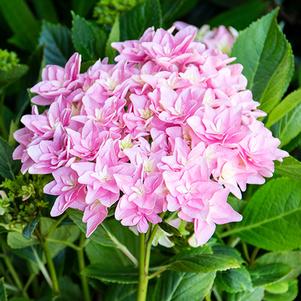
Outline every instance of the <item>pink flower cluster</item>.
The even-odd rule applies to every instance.
[[[212,29],[211,30],[209,25],[205,24],[199,29],[196,27],[194,28],[198,30],[196,37],[196,40],[203,43],[210,49],[218,49],[227,54],[230,54],[233,45],[239,33],[232,27],[227,28],[222,25]],[[179,30],[183,29],[191,25],[181,21],[174,22],[174,27]]]
[[[42,81],[30,90],[37,95],[32,100],[33,104],[32,114],[23,116],[22,121],[25,127],[15,132],[15,138],[20,144],[14,152],[14,159],[22,160],[22,171],[34,174],[52,174],[55,179],[44,188],[45,193],[58,196],[51,212],[52,216],[61,215],[68,207],[83,210],[83,220],[87,225],[88,237],[106,217],[109,208],[116,205],[115,218],[125,226],[133,227],[144,234],[151,224],[162,222],[162,213],[166,211],[177,212],[180,219],[194,224],[194,233],[190,239],[192,245],[202,245],[213,235],[216,225],[238,221],[242,218],[226,201],[230,191],[239,199],[247,184],[263,184],[265,177],[271,177],[274,169],[274,160],[280,160],[288,154],[278,149],[279,143],[257,118],[265,114],[257,109],[258,103],[253,101],[251,92],[246,89],[247,80],[242,74],[242,65],[232,63],[234,59],[195,40],[197,29],[188,26],[178,31],[148,28],[140,40],[113,43],[113,47],[119,51],[115,64],[109,64],[106,60],[98,61],[85,72],[80,74],[81,55],[75,53],[63,68],[58,66],[48,66],[43,70]],[[40,114],[37,105],[49,107]]]

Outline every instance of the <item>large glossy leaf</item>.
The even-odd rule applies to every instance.
[[[246,291],[251,291],[253,288],[251,278],[249,273],[247,269],[243,267],[239,268],[226,270],[228,271],[218,272],[217,275],[216,282],[220,290],[223,290],[230,293],[236,293]]]
[[[281,99],[285,92],[289,84],[294,70],[293,63],[293,57],[291,47],[279,27],[276,20],[278,9],[273,11],[252,24],[240,33],[233,47],[232,56],[237,57],[237,62],[242,64],[244,68],[243,73],[248,78],[248,88],[252,90],[255,100],[259,100],[261,104],[260,108],[269,113]]]
[[[104,31],[99,28],[95,27],[92,23],[88,21],[76,14],[72,13],[73,20],[72,23],[72,32],[71,30],[73,44],[76,50],[82,55],[84,60],[88,61],[89,60],[96,60],[103,56],[103,52],[105,47],[106,39],[106,35]]]
[[[245,208],[243,212],[244,219],[231,230],[222,234],[221,236],[236,235],[245,241],[255,246],[269,250],[290,250],[301,246],[301,225],[300,221],[301,213],[301,189],[300,182],[287,178],[281,178],[272,180],[257,190]]]
[[[160,6],[160,2],[157,0],[147,0],[142,4],[137,6],[133,9],[126,13],[120,16],[120,36],[121,40],[138,39],[148,27],[153,27],[158,28],[162,26],[162,15]]]
[[[21,233],[17,232],[9,232],[7,236],[7,243],[11,249],[19,249],[24,248],[30,246],[34,246],[32,245],[38,244],[38,240],[35,238],[28,239],[24,237]]]
[[[240,261],[235,257],[231,256],[227,254],[194,254],[190,255],[188,254],[184,254],[186,255],[178,256],[169,264],[168,269],[175,271],[192,272],[200,272],[204,273],[211,272],[227,270],[227,269],[240,267]]]
[[[102,227],[98,227],[95,232],[91,235],[89,239],[93,240],[92,241],[104,246],[111,247],[115,245]],[[83,233],[86,233],[86,224],[82,222],[82,218],[83,214],[81,211],[73,209],[68,209],[68,214],[69,216],[72,220],[79,228]]]
[[[177,272],[170,271],[163,273],[157,281],[156,285],[152,292],[150,300],[153,301],[162,300],[167,301],[198,300],[202,300],[210,291],[214,282],[215,274],[214,272],[208,273],[193,273]]]
[[[282,263],[270,263],[272,264],[268,264],[254,265],[256,266],[250,268],[249,271],[251,276],[252,282],[255,287],[258,286],[262,286],[281,281],[290,273],[292,269],[289,265]]]
[[[272,130],[275,136],[279,138],[281,142],[281,146],[287,145],[289,142],[300,134],[301,130],[301,103],[294,108],[289,112],[282,117],[273,127]]]
[[[96,264],[96,263],[104,269],[115,267],[115,268],[127,266],[133,266],[133,264],[129,259],[129,258],[122,253],[119,249],[114,246],[115,247],[108,247],[100,245],[96,242],[90,241],[85,248],[86,253],[89,260],[91,264]]]
[[[51,256],[53,257],[57,255],[60,251],[66,247],[65,242],[69,242],[71,243],[75,241],[79,237],[80,231],[77,226],[70,224],[64,224],[52,230],[54,225],[56,222],[56,220],[50,218],[44,217],[43,216],[40,220],[41,226],[41,233],[45,238],[47,235],[47,240]]]
[[[264,288],[260,287],[257,287],[252,290],[248,292],[244,292],[235,294],[231,294],[227,299],[227,301],[262,301],[264,296]]]
[[[275,164],[275,171],[274,175],[276,176],[289,177],[295,180],[297,180],[301,181],[301,162],[291,156],[284,158],[283,162],[278,162],[278,160]]]
[[[104,297],[105,297],[104,301],[131,301],[136,300],[137,286],[136,284],[111,284]]]
[[[94,264],[87,266],[82,273],[88,277],[100,280],[105,282],[129,284],[138,282],[138,271],[132,268],[119,267],[117,268],[112,266],[112,267],[103,268],[102,264]],[[104,260],[108,260],[105,257]]]
[[[110,220],[105,220],[96,230],[91,236],[90,239],[94,242],[103,246],[112,248],[116,248],[125,256],[135,265],[139,264],[137,258],[138,252],[138,246],[139,240],[137,236],[127,228],[121,225],[118,221],[112,219]],[[69,215],[75,224],[79,227],[81,231],[86,232],[86,225],[81,221],[82,217],[82,212],[75,210],[68,210]]]
[[[54,24],[47,22],[43,22],[40,38],[39,40],[39,44],[44,47],[44,64],[55,64],[63,66],[74,51],[73,48],[71,38],[70,30],[66,27],[62,25],[58,24]]]
[[[15,175],[18,170],[19,166],[19,162],[17,161],[13,161],[12,156],[12,151],[13,151],[10,145],[4,140],[0,137],[0,176],[4,177],[5,178],[14,179]]]
[[[266,126],[270,127],[291,111],[297,106],[301,103],[301,89],[300,89],[291,93],[275,107],[272,111],[268,116],[268,120],[267,121]]]
[[[298,295],[298,282],[297,280],[293,280],[288,283],[288,287],[286,292],[279,294],[281,293],[272,293],[268,291],[265,292],[264,297],[264,301],[294,301],[299,299],[297,299]]]
[[[270,252],[263,255],[256,260],[256,263],[260,265],[267,264],[279,264],[277,263],[289,265],[291,269],[290,273],[285,276],[285,279],[294,279],[298,277],[301,273],[301,251],[285,251],[283,252]]]

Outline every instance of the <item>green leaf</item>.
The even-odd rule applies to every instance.
[[[42,19],[46,20],[50,22],[57,22],[58,20],[58,18],[53,1],[51,0],[42,0],[44,1],[38,0],[32,0],[34,6],[37,14],[40,19]]]
[[[293,139],[298,136],[298,135],[301,131],[301,103],[298,105],[283,117],[274,125],[272,129],[275,136],[279,138],[281,142],[281,146],[283,146],[287,144]]]
[[[114,244],[110,238],[102,227],[98,227],[95,231],[90,237],[89,239],[98,244],[109,247],[114,247]],[[72,220],[79,228],[83,233],[86,233],[86,224],[82,222],[82,218],[83,214],[81,211],[73,209],[68,209],[68,212],[67,210],[69,216]]]
[[[119,17],[117,17],[113,25],[110,33],[106,44],[106,48],[105,52],[107,57],[109,58],[112,63],[117,53],[117,51],[111,47],[111,44],[114,42],[118,42],[120,39],[120,26]]]
[[[284,252],[270,252],[263,255],[256,260],[256,264],[262,265],[263,264],[273,264],[271,263],[277,264],[277,263],[289,265],[291,269],[291,272],[285,276],[286,281],[287,280],[291,280],[297,278],[301,273],[301,251],[286,251]]]
[[[262,301],[264,296],[264,288],[258,287],[257,287],[256,288],[249,292],[245,292],[229,295],[229,298],[226,300],[229,301]]]
[[[111,247],[116,248],[121,251],[121,253],[129,259],[134,265],[138,264],[137,260],[139,239],[134,233],[127,228],[123,226],[117,221],[113,219],[107,219],[99,226],[89,239],[96,243],[106,247]],[[86,233],[86,225],[81,221],[82,217],[82,213],[80,211],[72,209],[68,209],[68,214],[75,224],[79,227],[82,232]]]
[[[301,162],[291,156],[284,158],[283,162],[280,162],[276,161],[275,166],[275,171],[274,176],[290,177],[292,179],[301,181]]]
[[[85,17],[90,11],[96,3],[99,0],[72,0],[72,8],[75,13],[80,15],[81,16]]]
[[[93,264],[88,266],[87,266],[82,273],[86,276],[88,277],[97,279],[105,282],[129,284],[138,282],[138,271],[133,269],[134,268],[123,268],[125,267],[113,268],[114,267],[104,269],[102,265],[103,264]]]
[[[252,90],[255,100],[260,101],[262,110],[269,112],[274,108],[281,99],[287,88],[292,77],[294,68],[293,66],[294,62],[291,47],[279,27],[276,20],[278,9],[271,12],[252,24],[240,33],[233,47],[231,55],[237,58],[237,62],[242,64],[244,68],[243,73],[248,78],[248,88]]]
[[[19,162],[17,161],[13,161],[12,157],[12,153],[13,151],[10,145],[4,140],[0,137],[0,176],[4,177],[5,178],[14,179],[17,172],[19,168]]]
[[[19,47],[25,50],[33,51],[37,45],[39,30],[40,27],[38,21],[34,17],[28,6],[24,0],[2,0],[0,3],[0,8],[3,16],[14,34],[13,38],[9,40],[15,44]]]
[[[247,269],[243,267],[235,269],[230,269],[226,271],[221,272],[217,272],[216,283],[220,290],[222,290],[231,293],[236,293],[246,291],[251,291],[253,288],[251,278],[249,273]]]
[[[298,296],[298,281],[296,280],[292,281],[291,280],[288,284],[288,289],[285,293],[281,294],[274,294],[267,291],[265,292],[264,296],[264,300],[267,301],[293,301],[298,299],[296,299]]]
[[[239,263],[243,263],[244,261],[241,256],[240,252],[234,248],[226,245],[216,244],[212,247],[212,249],[214,254],[218,254],[225,255],[235,258]]]
[[[198,1],[196,0],[161,0],[160,3],[161,3],[162,17],[163,21],[166,26],[167,27],[171,25],[176,20],[183,16],[190,11],[191,11]]]
[[[144,30],[147,28],[152,26],[156,28],[160,28],[162,25],[162,14],[161,10],[160,1],[158,0],[145,0],[144,7],[144,13],[145,21]]]
[[[194,272],[198,273],[199,272],[203,273],[219,271],[223,271],[228,269],[240,267],[240,261],[236,257],[230,256],[227,254],[186,254],[182,255],[177,255],[175,259],[167,266],[169,270],[185,272]]]
[[[156,284],[154,289],[152,290],[151,301],[155,301],[159,300],[170,301],[195,300],[202,300],[210,291],[212,287],[215,277],[215,272],[207,273],[191,273],[179,272],[167,271],[161,275]]]
[[[41,225],[41,233],[47,240],[51,256],[51,257],[55,257],[60,251],[66,247],[65,241],[70,243],[74,242],[79,236],[80,232],[77,226],[73,225],[64,224],[56,228],[55,226],[56,220],[51,218],[41,217],[40,221]]]
[[[69,300],[76,301],[82,301],[83,299],[81,290],[79,285],[72,281],[70,277],[66,276],[64,276],[59,278],[60,295],[54,299],[56,300],[54,301],[71,301]]]
[[[21,78],[28,70],[28,66],[26,65],[19,64],[15,66],[10,70],[6,71],[0,71],[0,87],[2,87],[14,82]]]
[[[214,27],[221,25],[228,26],[233,26],[236,30],[241,30],[248,26],[252,22],[262,15],[266,11],[267,7],[267,3],[260,0],[251,0],[244,3],[226,11],[218,15],[211,20],[209,24]]]
[[[257,286],[262,286],[274,283],[283,280],[285,276],[287,276],[291,271],[292,270],[290,266],[286,264],[280,263],[270,263],[272,264],[267,264],[257,265],[249,269],[253,285],[256,287]]]
[[[0,301],[7,301],[7,297],[6,290],[4,284],[4,278],[1,278],[0,281]]]
[[[221,234],[222,237],[230,235],[238,236],[243,240],[252,245],[268,250],[288,250],[300,247],[301,243],[301,225],[300,221],[301,205],[301,189],[300,182],[285,178],[280,178],[270,181],[257,190],[245,208],[242,214],[245,219],[231,230]]]
[[[35,217],[37,218],[34,218],[31,222],[27,224],[25,228],[23,230],[23,234],[22,232],[23,236],[27,239],[29,239],[33,236],[32,235],[38,224],[40,219],[38,218],[40,217]]]
[[[41,33],[39,41],[39,45],[44,46],[44,60],[45,64],[56,64],[61,66],[65,65],[66,62],[73,52],[72,42],[71,39],[70,30],[66,27],[62,25],[58,24],[54,24],[44,21],[42,27]]]
[[[278,121],[297,106],[301,103],[301,89],[300,89],[291,93],[282,100],[271,112],[268,116],[268,119],[265,126],[269,127],[276,123]]]
[[[270,293],[275,294],[283,294],[287,292],[289,288],[289,286],[288,282],[284,281],[280,281],[282,282],[278,282],[270,284],[265,286],[265,290]]]
[[[29,246],[32,246],[39,243],[38,242],[36,238],[26,239],[21,233],[17,232],[9,232],[7,236],[7,243],[11,249],[18,249],[25,248]]]
[[[89,260],[91,264],[99,264],[104,270],[106,269],[130,266],[133,264],[120,250],[115,247],[108,247],[100,245],[93,241],[89,241],[89,242],[85,248],[86,253]],[[105,258],[106,260],[103,259]]]
[[[72,12],[72,28],[71,32],[73,44],[76,50],[82,55],[84,60],[88,61],[91,60],[95,60],[102,56],[104,50],[106,39],[106,35],[104,31],[96,27],[90,22]]]
[[[103,300],[108,301],[132,301],[136,299],[137,287],[137,285],[123,284],[112,284],[114,285],[110,285],[104,297],[105,299]]]
[[[137,260],[139,253],[139,237],[132,232],[129,228],[123,226],[117,221],[113,218],[105,220],[102,224],[102,227],[117,249],[118,249],[126,256],[136,265],[137,264]]]
[[[287,151],[291,153],[292,152],[297,148],[301,146],[301,133],[299,133],[296,137],[289,142],[289,143],[283,148]]]
[[[125,40],[138,39],[148,27],[153,27],[158,28],[162,26],[162,15],[160,6],[160,2],[157,0],[147,0],[142,4],[137,6],[133,9],[125,13],[120,16],[120,36],[121,40]]]
[[[138,39],[142,34],[145,28],[144,9],[144,5],[138,5],[133,9],[125,13],[120,16],[120,40],[125,40]]]
[[[167,222],[164,221],[160,223],[160,228],[166,232],[175,236],[180,237],[182,236],[180,231],[176,228],[167,223]]]

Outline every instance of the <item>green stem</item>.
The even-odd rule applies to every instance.
[[[28,297],[26,293],[23,288],[23,285],[19,277],[10,260],[8,256],[4,255],[3,258],[4,261],[15,283],[18,288],[22,293],[24,297]]]
[[[217,301],[222,301],[222,298],[218,291],[216,287],[214,286],[212,290],[215,297]]]
[[[205,296],[205,300],[207,301],[211,301],[211,292],[209,292],[209,294]]]
[[[253,265],[254,264],[258,253],[260,249],[259,248],[255,248],[252,253],[250,259],[250,265]]]
[[[75,250],[75,251],[79,251],[80,249],[81,248],[72,243],[68,241],[56,240],[57,239],[47,238],[47,241],[52,243],[61,244],[71,248]]]
[[[138,296],[137,301],[144,301],[146,300],[147,292],[148,281],[148,277],[145,264],[146,262],[146,250],[145,235],[146,234],[142,233],[139,235],[140,241],[140,247],[139,266],[139,277]]]
[[[90,291],[89,290],[89,286],[87,278],[82,272],[83,271],[85,267],[84,250],[85,241],[85,237],[82,233],[80,240],[80,246],[77,252],[79,268],[81,282],[83,290],[84,300],[85,301],[91,301]]]
[[[247,243],[242,242],[242,246],[244,255],[247,261],[250,262],[250,258],[247,245],[245,244]]]
[[[160,269],[159,269],[151,274],[150,274],[148,278],[151,279],[152,279],[158,276],[164,272],[165,271],[166,271],[169,266],[170,265],[165,265],[167,266],[161,266]]]
[[[52,289],[54,294],[57,295],[59,294],[59,286],[58,279],[56,273],[55,267],[49,250],[47,241],[45,241],[43,245],[43,247],[46,259],[47,264],[52,282]]]
[[[36,274],[32,272],[31,273],[28,279],[28,280],[25,285],[24,287],[24,291],[28,292],[27,291],[30,285],[33,281],[36,276]]]
[[[232,247],[234,248],[239,242],[240,240],[240,238],[236,237],[231,237],[228,242],[227,244]]]
[[[153,228],[151,232],[146,234],[142,233],[140,235],[140,246],[139,267],[139,279],[138,294],[137,301],[145,301],[147,296],[148,282],[148,281],[153,277],[149,276],[149,271],[150,259],[152,243],[157,231],[158,227],[157,223]],[[146,241],[146,237],[150,237],[147,239]]]
[[[49,285],[51,288],[52,286],[52,282],[48,272],[43,262],[40,258],[35,248],[33,247],[31,247],[32,251],[39,269],[43,275],[46,281]]]

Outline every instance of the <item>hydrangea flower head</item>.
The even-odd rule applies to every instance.
[[[258,103],[253,100],[251,92],[246,89],[247,79],[242,75],[242,65],[233,63],[234,59],[221,51],[220,46],[233,41],[225,38],[225,29],[219,28],[213,35],[205,34],[203,42],[196,41],[197,29],[190,26],[178,27],[179,31],[149,28],[139,40],[120,42],[112,44],[119,52],[115,64],[110,64],[105,60],[97,62],[84,73],[80,73],[80,54],[74,54],[64,67],[48,66],[44,69],[41,82],[31,89],[36,95],[32,103],[50,107],[41,113],[35,105],[31,114],[23,117],[21,122],[26,126],[15,133],[15,138],[20,144],[14,152],[14,158],[22,161],[22,172],[53,175],[53,181],[45,186],[44,192],[58,196],[51,213],[54,217],[61,214],[68,208],[76,208],[84,212],[83,220],[87,225],[87,236],[91,235],[108,214],[109,208],[115,207],[115,217],[122,225],[132,227],[139,232],[146,233],[151,224],[161,223],[164,211],[177,212],[178,218],[195,226],[189,241],[193,247],[207,242],[214,233],[216,225],[240,221],[243,217],[228,204],[227,199],[230,192],[240,199],[248,184],[261,184],[274,173],[274,160],[281,160],[288,154],[278,148],[280,141],[272,136],[271,132],[257,118],[265,115],[258,107]],[[216,38],[221,44],[212,43]]]

